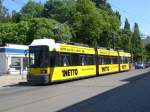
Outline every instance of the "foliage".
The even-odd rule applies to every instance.
[[[104,9],[111,9],[111,7],[109,3],[108,4],[107,0],[90,0],[93,1],[96,5],[96,7]]]
[[[8,22],[10,20],[8,12],[8,10],[3,4],[3,0],[0,0],[0,22]]]
[[[120,41],[117,41],[119,37],[117,36],[119,36],[120,28],[119,29],[120,25],[120,22],[118,18],[115,14],[112,14],[110,17],[109,12],[101,10],[100,9],[100,13],[104,14],[103,15],[103,23],[102,21],[103,25],[103,30],[102,34],[100,34],[101,39],[99,41],[100,45],[104,47],[113,47],[114,42],[113,44],[114,40],[115,42],[115,47],[119,47],[116,45],[120,44],[118,42]]]
[[[82,42],[86,44],[92,45],[93,46],[97,45],[107,47],[111,47],[112,45],[112,32],[114,33],[118,32],[120,24],[120,22],[115,14],[110,17],[108,12],[101,9],[98,9],[96,8],[94,3],[89,0],[78,0],[76,5],[74,13],[73,12],[70,21],[70,26],[72,27],[73,31],[74,32],[72,32],[74,36],[73,40],[77,42]]]
[[[131,43],[132,41],[132,49],[134,56],[134,60],[138,61],[140,59],[141,61],[144,51],[144,49],[142,44],[140,35],[139,28],[137,23],[135,23],[134,28],[134,32],[133,33]]]
[[[20,12],[12,11],[12,16],[8,16],[8,12],[6,8],[2,4],[2,0],[0,0],[0,29],[0,44],[11,43],[26,44],[30,44],[34,39],[41,38],[52,38],[56,40],[61,40],[66,42],[71,41],[88,44],[89,45],[123,49],[124,51],[133,53],[134,59],[137,60],[143,57],[145,53],[144,48],[141,42],[140,31],[137,23],[135,23],[134,32],[131,32],[130,28],[130,24],[126,18],[124,29],[120,29],[121,23],[121,14],[117,11],[113,11],[110,4],[105,0],[48,0],[45,4],[35,2],[30,0],[23,6]]]
[[[0,0],[0,18],[2,18],[8,16],[8,9],[4,6],[3,5],[2,0]]]
[[[14,22],[19,23],[21,20],[21,14],[17,12],[14,10],[12,12],[12,22]]]
[[[125,22],[124,29],[122,30],[121,39],[122,40],[121,43],[122,41],[121,47],[124,51],[129,52],[131,52],[131,36],[132,34],[130,30],[130,25],[128,21],[128,19],[126,19]]]
[[[43,16],[48,18],[52,18],[57,20],[58,21],[63,23],[63,22],[67,21],[70,17],[70,11],[72,6],[74,6],[75,2],[75,0],[50,0],[46,2],[44,6]]]
[[[54,29],[55,25],[56,27],[58,23],[59,24],[58,22],[52,19],[39,18],[35,18],[29,21],[30,26],[29,35],[30,39],[29,37],[27,41],[28,42],[30,43],[33,39],[42,38],[55,38],[53,39],[58,40],[69,41],[71,37],[71,34],[69,30],[68,26],[64,26],[59,29],[58,27],[58,29]],[[55,31],[56,31],[57,31],[56,34]],[[58,35],[57,32],[59,33]]]
[[[0,38],[2,39],[2,43],[4,43],[2,44],[9,43],[24,44],[25,42],[26,37],[27,39],[28,26],[27,22],[21,22],[17,24],[13,23],[5,23],[0,26]]]
[[[71,37],[71,34],[68,26],[67,25],[62,27],[61,29],[57,29],[59,33],[59,35],[55,35],[53,29],[59,22],[56,21],[52,19],[39,18],[35,18],[27,21],[21,21],[18,23],[5,23],[1,25],[0,26],[0,39],[1,39],[3,44],[8,43],[25,44],[29,44],[31,43],[33,39],[42,38],[54,38],[55,40],[59,40],[70,41]]]
[[[145,49],[147,53],[147,54],[150,58],[150,44],[147,44],[145,47]]]
[[[24,5],[21,10],[21,14],[24,16],[33,17],[40,17],[44,8],[44,5],[40,3],[35,2],[31,0],[30,0],[27,2],[28,3]]]
[[[97,43],[98,37],[99,39],[99,34],[101,33],[102,25],[101,26],[102,21],[101,23],[102,16],[97,10],[94,4],[89,0],[78,0],[75,8],[75,11],[76,12],[72,13],[73,14],[70,20],[70,26],[72,27],[74,36],[73,41],[85,43],[91,45],[96,45]]]

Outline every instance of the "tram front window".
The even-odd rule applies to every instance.
[[[29,64],[30,68],[36,68],[40,67],[45,68],[43,67],[48,67],[49,63],[48,56],[49,49],[48,46],[30,46],[29,51]]]

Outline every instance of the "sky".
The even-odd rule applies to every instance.
[[[124,24],[125,18],[128,18],[129,21],[131,26],[131,30],[133,30],[134,24],[136,21],[139,25],[140,32],[144,34],[145,35],[149,35],[150,37],[150,12],[149,14],[150,10],[150,0],[108,0],[108,1],[111,5],[114,11],[117,10],[119,11],[122,17],[122,24],[123,22],[122,27]]]
[[[128,18],[129,21],[131,26],[131,30],[133,30],[134,24],[136,21],[139,25],[139,28],[141,33],[147,36],[149,35],[150,37],[150,12],[149,14],[150,10],[150,0],[108,0],[108,1],[111,5],[114,11],[116,11],[116,10],[120,12],[122,20],[122,28],[124,25],[125,18]],[[13,10],[19,11],[21,8],[28,0],[4,0],[4,4],[10,12]],[[44,3],[44,2],[48,0],[33,0],[35,1]]]

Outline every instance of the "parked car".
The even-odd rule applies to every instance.
[[[137,62],[135,65],[135,69],[144,69],[146,67],[144,62]]]

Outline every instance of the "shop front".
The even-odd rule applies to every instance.
[[[22,45],[7,44],[6,46],[2,47],[0,47],[0,74],[25,74],[27,73],[28,59],[26,55],[25,57],[25,53],[28,49],[28,46]]]

